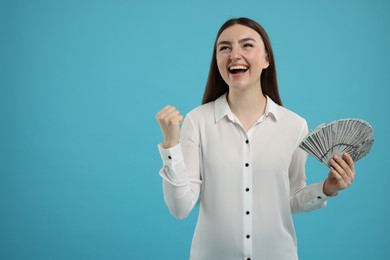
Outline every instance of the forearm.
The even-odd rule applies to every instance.
[[[170,149],[164,149],[160,144],[159,146],[160,154],[162,158],[164,166],[160,171],[160,175],[163,179],[163,187],[164,199],[172,215],[178,219],[182,219],[188,216],[195,204],[198,198],[200,189],[201,181],[199,178],[194,178],[189,172],[189,170],[184,162],[180,143]]]
[[[187,217],[195,205],[199,195],[199,188],[197,188],[200,184],[196,182],[192,182],[189,180],[185,183],[178,185],[174,184],[165,178],[163,178],[163,187],[164,199],[171,213],[175,218],[179,219],[183,219]]]
[[[329,198],[323,191],[323,182],[317,183],[306,186],[303,187],[290,196],[290,203],[291,211],[294,213],[306,212],[311,211],[325,207],[326,203]]]

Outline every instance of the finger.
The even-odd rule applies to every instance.
[[[341,167],[343,168],[347,175],[350,181],[353,182],[355,176],[354,163],[352,158],[349,154],[345,153],[342,160],[339,156],[337,159],[336,159]]]
[[[180,113],[174,106],[168,105],[164,107],[161,111],[157,113],[156,118],[159,119],[163,119],[167,117],[171,116],[171,115],[173,112],[175,116],[178,113]]]
[[[336,180],[338,185],[340,189],[345,189],[352,184],[353,180],[353,176],[352,174],[352,178],[345,172],[343,168],[338,165],[337,162],[332,159],[333,161],[333,163],[331,167],[330,168],[331,173]]]
[[[331,166],[339,173],[345,172],[344,171],[342,167],[339,162],[340,162],[339,159],[339,157],[335,155],[330,161]]]
[[[171,117],[168,119],[168,123],[171,125],[179,126],[182,122],[183,121],[183,117],[179,114],[178,115]]]
[[[161,118],[161,122],[162,121],[167,124],[177,123],[176,122],[176,121],[180,121],[181,116],[180,112],[176,109],[174,110],[170,110],[165,113]]]
[[[180,115],[180,111],[176,109],[172,110],[171,110],[167,113],[166,117],[173,118],[171,117],[175,117],[179,115]]]
[[[330,168],[330,171],[333,176],[336,180],[339,187],[339,189],[344,189],[348,187],[350,185],[346,183],[345,180],[341,174],[340,176],[340,174],[332,165]]]
[[[348,162],[347,162],[343,159],[336,155],[335,154],[334,159],[337,163],[344,171],[348,176],[351,176],[353,173],[353,169],[351,169],[351,168]],[[353,163],[352,164],[353,166]]]
[[[337,156],[333,156],[335,157],[331,159],[331,165],[343,179],[345,183],[349,185],[352,182],[353,178],[353,173],[346,162],[344,160]]]
[[[354,166],[354,162],[352,158],[348,153],[344,153],[343,158],[345,161],[349,166],[354,173],[355,171]]]
[[[163,115],[165,115],[167,110],[172,106],[168,105],[166,106],[162,109],[156,114],[156,118],[159,119],[163,117]]]
[[[179,123],[180,124],[184,123],[183,122],[183,118],[184,119],[182,115],[180,113],[178,117]]]

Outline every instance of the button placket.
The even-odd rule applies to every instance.
[[[251,236],[252,232],[252,214],[250,214],[252,210],[252,169],[251,154],[251,150],[250,141],[247,133],[244,133],[243,138],[243,159],[244,163],[243,168],[243,177],[242,175],[243,181],[243,210],[244,208],[243,215],[243,242],[245,259],[250,259],[252,256],[252,240]]]

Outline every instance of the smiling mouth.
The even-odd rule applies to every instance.
[[[236,65],[238,66],[232,66],[228,68],[230,69],[228,69],[231,74],[237,74],[246,72],[249,68],[246,66],[240,65]]]

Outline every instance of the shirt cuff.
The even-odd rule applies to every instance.
[[[160,176],[167,180],[172,184],[177,186],[184,185],[189,181],[186,174],[184,159],[180,143],[168,149],[164,149],[160,143],[158,147],[162,161],[163,161],[163,167],[160,171]]]
[[[167,166],[172,169],[184,161],[183,156],[183,155],[180,143],[168,149],[163,148],[161,142],[158,146],[158,147],[162,161],[163,161],[164,166]]]
[[[315,196],[315,200],[317,200],[317,203],[321,203],[325,202],[331,198],[336,197],[334,196],[328,196],[323,193],[323,188],[324,182],[320,182],[320,183],[313,184],[313,193]]]

